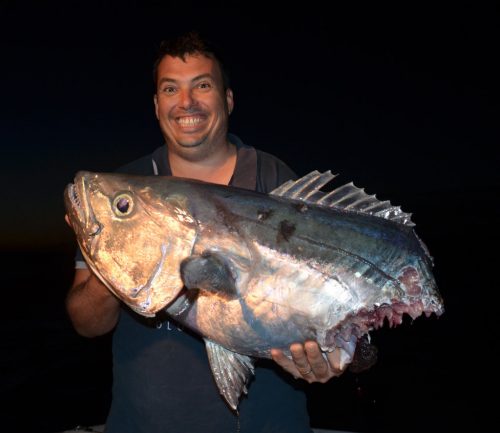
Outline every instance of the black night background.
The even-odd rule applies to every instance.
[[[359,432],[448,431],[458,426],[473,432],[499,431],[493,423],[498,411],[498,258],[500,206],[498,69],[499,12],[494,2],[443,5],[402,2],[406,5],[352,2],[332,3],[313,1],[270,7],[270,2],[214,3],[147,1],[56,2],[0,1],[0,127],[2,194],[0,250],[2,274],[0,427],[2,431],[55,433],[78,425],[103,424],[110,398],[110,337],[87,340],[75,334],[64,311],[64,297],[72,278],[75,241],[64,221],[63,189],[78,170],[109,171],[156,148],[163,142],[153,111],[152,65],[160,40],[182,31],[197,29],[219,46],[229,67],[236,102],[229,128],[246,142],[283,159],[301,176],[315,169],[341,173],[338,182],[352,182],[412,213],[417,231],[435,258],[435,275],[447,308],[443,316],[408,320],[399,328],[371,333],[379,349],[379,361],[370,371],[356,375],[349,372],[327,384],[310,386],[308,393],[312,427]]]

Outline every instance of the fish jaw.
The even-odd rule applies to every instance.
[[[138,186],[124,181],[123,175],[101,173],[79,172],[75,178],[75,183],[66,187],[65,200],[70,224],[74,230],[83,255],[89,267],[104,284],[120,299],[134,310],[145,316],[152,316],[158,311],[169,305],[179,294],[183,286],[179,270],[181,261],[191,254],[196,235],[195,223],[184,208],[185,204],[180,197],[170,198],[160,197],[153,187]],[[130,202],[130,212],[120,215],[117,211],[117,199],[125,195]]]
[[[83,171],[79,171],[76,175],[73,183],[67,185],[64,192],[64,197],[66,212],[70,224],[76,235],[77,240],[82,250],[87,256],[91,255],[92,246],[93,242],[102,229],[102,225],[97,219],[93,212],[89,202],[88,187],[88,179],[91,173]]]

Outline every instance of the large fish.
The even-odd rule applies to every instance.
[[[401,324],[404,312],[412,317],[443,313],[443,305],[431,272],[432,260],[425,246],[416,235],[410,217],[399,208],[366,194],[351,183],[324,194],[320,189],[334,177],[330,172],[313,172],[297,181],[289,181],[267,195],[245,190],[172,177],[142,176],[80,172],[64,192],[68,215],[83,254],[90,268],[115,295],[140,314],[150,317],[164,308],[174,319],[198,333],[204,338],[212,371],[220,392],[233,409],[237,407],[239,398],[252,374],[254,357],[270,357],[270,348],[281,348],[286,354],[291,343],[315,340],[325,352],[339,348],[346,363],[351,361],[358,341],[387,321],[392,325]]]

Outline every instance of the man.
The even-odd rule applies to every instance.
[[[341,373],[339,353],[333,352],[324,358],[315,342],[298,343],[291,346],[292,360],[278,350],[272,351],[273,359],[282,369],[272,362],[260,361],[248,397],[242,399],[238,414],[232,413],[219,395],[211,374],[203,342],[186,330],[180,329],[168,316],[152,320],[139,317],[121,304],[83,264],[78,261],[74,281],[67,297],[67,310],[77,331],[87,337],[101,335],[114,329],[113,344],[113,400],[107,423],[107,432],[186,432],[306,432],[310,431],[305,398],[292,376],[311,382],[323,382]],[[163,43],[155,67],[156,93],[154,97],[155,112],[166,144],[151,154],[120,168],[120,172],[150,175],[171,175],[268,192],[294,176],[293,172],[277,158],[243,144],[239,138],[228,133],[228,118],[234,107],[234,98],[222,65],[213,52],[196,34],[192,33]]]

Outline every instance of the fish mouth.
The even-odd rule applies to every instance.
[[[70,224],[76,234],[78,242],[83,250],[90,254],[91,240],[97,236],[102,231],[102,224],[97,220],[90,204],[88,189],[88,177],[90,173],[84,172],[79,172],[75,177],[74,182],[67,185],[65,191],[65,201],[66,211],[69,218]]]
[[[67,211],[73,214],[77,218],[69,218],[72,223],[76,221],[81,222],[83,226],[86,219],[86,214],[83,207],[83,203],[79,193],[78,193],[76,185],[73,183],[67,184],[65,195],[70,204],[69,209],[67,205]]]

